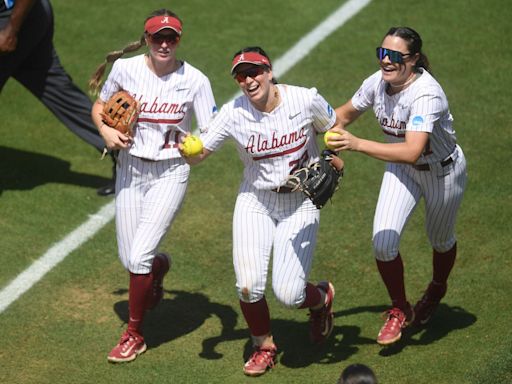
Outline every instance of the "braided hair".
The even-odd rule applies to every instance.
[[[143,33],[139,40],[130,43],[120,50],[114,51],[109,52],[106,56],[104,62],[97,67],[90,79],[88,84],[91,91],[94,95],[98,94],[100,87],[102,83],[102,78],[105,72],[107,64],[114,62],[125,54],[139,50],[141,47],[146,45],[146,33]],[[160,9],[152,12],[145,20],[145,22],[151,18],[155,16],[171,16],[181,21],[177,15],[173,12],[167,9]]]

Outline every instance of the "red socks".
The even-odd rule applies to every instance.
[[[270,334],[270,316],[268,306],[265,298],[263,298],[259,301],[254,303],[247,303],[240,300],[240,306],[245,319],[248,325],[251,335],[256,336],[261,336],[265,335]]]
[[[153,277],[152,274],[136,274],[130,273],[129,296],[129,315],[128,330],[136,333],[142,336],[142,324],[147,305],[147,301],[152,288]]]
[[[385,261],[376,260],[378,269],[392,301],[392,306],[404,310],[408,309],[408,304],[406,298],[404,279],[404,274],[403,263],[399,252],[395,260],[383,262]]]
[[[408,308],[406,297],[404,282],[404,276],[403,263],[399,252],[397,256],[394,260],[385,262],[376,259],[378,269],[392,301],[393,307],[397,307],[403,310]],[[433,250],[433,281],[439,285],[445,285],[452,269],[456,258],[457,249],[456,244],[448,251],[443,253]]]
[[[457,248],[456,242],[453,247],[448,251],[443,253],[433,250],[433,282],[440,284],[446,284],[447,280],[452,269],[456,258]]]
[[[318,288],[314,285],[308,282],[306,286],[306,297],[304,303],[298,308],[308,308],[315,307],[320,304],[322,297],[321,293],[320,293]]]

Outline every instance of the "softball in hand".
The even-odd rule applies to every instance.
[[[324,142],[326,146],[328,149],[332,150],[335,148],[331,146],[326,142],[330,139],[341,135],[335,132],[327,131],[324,136]]]
[[[202,153],[203,149],[203,145],[202,142],[199,137],[192,135],[190,135],[185,137],[183,142],[182,145],[182,151],[185,156],[189,157],[193,157],[198,155]]]

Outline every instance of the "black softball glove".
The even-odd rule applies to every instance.
[[[319,161],[296,171],[288,177],[286,185],[294,190],[300,190],[309,198],[318,209],[322,208],[338,188],[343,175],[344,163],[342,159],[337,156],[334,152],[326,149],[322,153]]]

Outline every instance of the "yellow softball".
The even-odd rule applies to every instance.
[[[192,135],[188,135],[190,136],[185,137],[183,144],[183,152],[185,156],[190,157],[196,156],[202,153],[203,149],[203,145],[202,142],[199,137]]]
[[[332,138],[337,137],[335,136],[340,136],[340,134],[335,132],[329,131],[327,131],[324,136],[324,142],[327,148],[332,150],[335,147],[330,146],[327,141]]]

